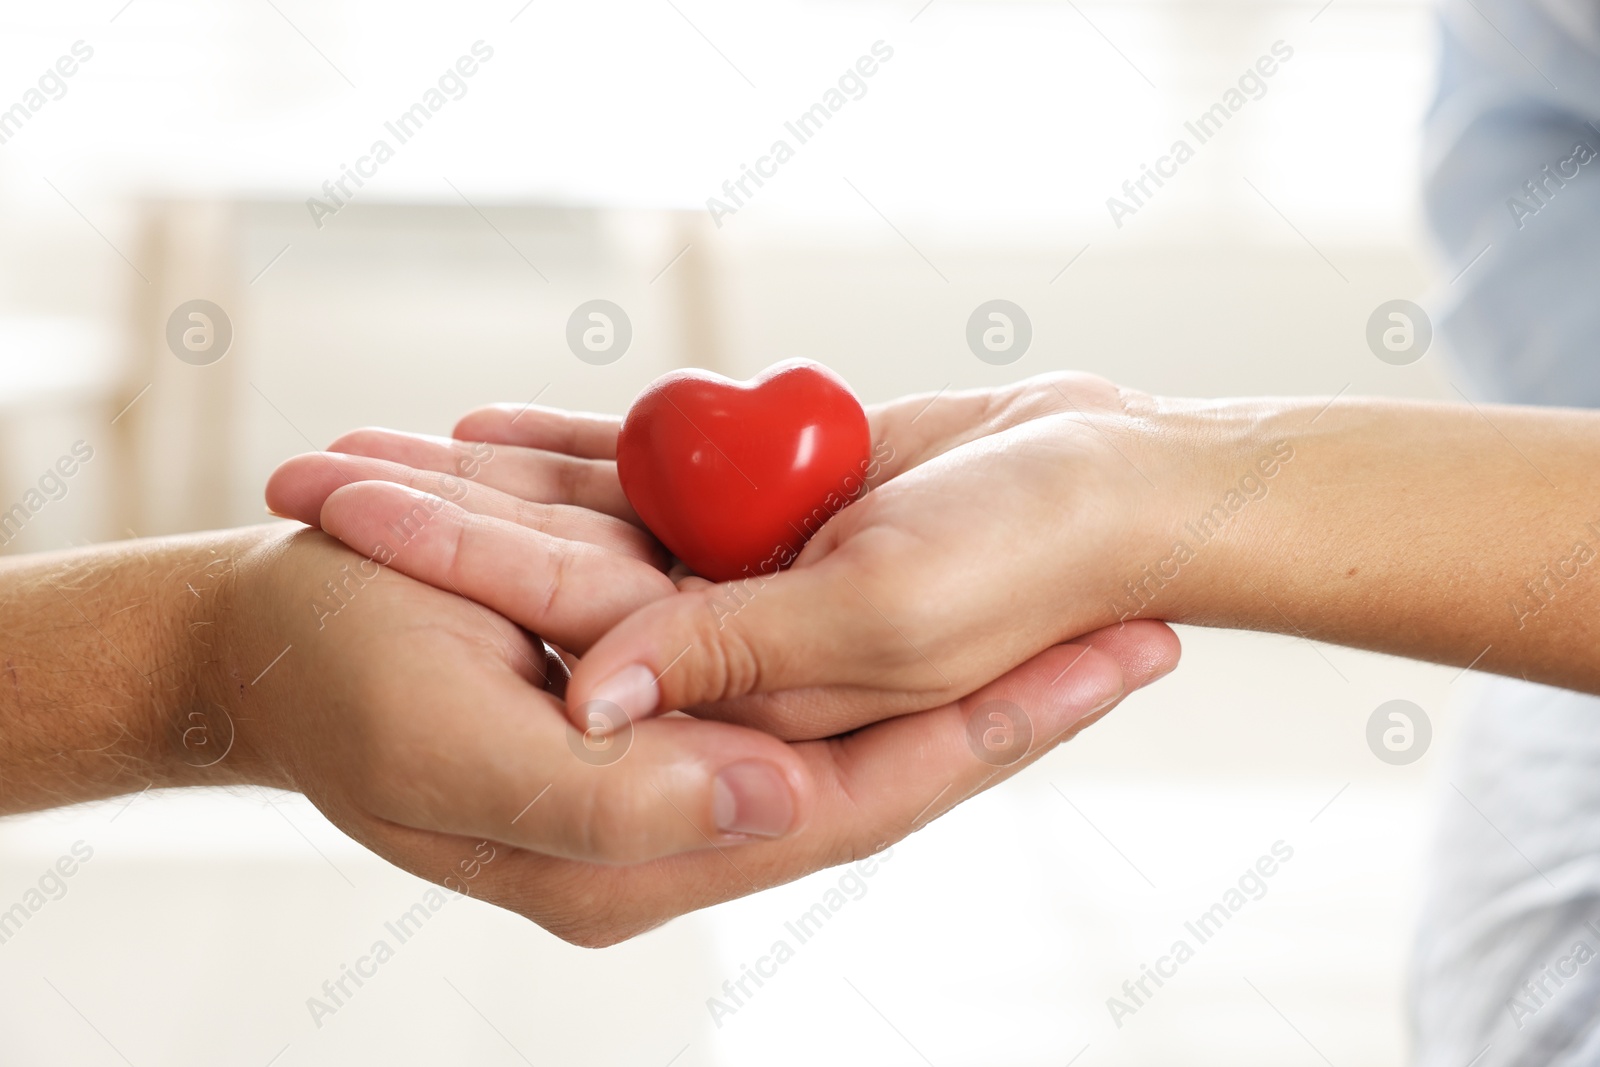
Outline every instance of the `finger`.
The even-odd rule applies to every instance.
[[[830,715],[826,702],[815,707],[821,712],[795,722],[738,719],[792,737],[824,737],[893,714],[930,708],[961,696],[1063,637],[1005,625],[981,627],[982,641],[966,640],[938,620],[949,612],[990,611],[988,599],[974,593],[972,557],[947,539],[922,539],[881,524],[830,539],[828,530],[867,512],[846,510],[815,539],[795,567],[778,573],[677,592],[621,622],[586,653],[571,679],[570,706],[575,714],[586,701],[598,699],[622,706],[635,720],[666,710],[694,709],[758,693],[792,695],[791,691],[838,689],[864,713],[854,720]]]
[[[557,537],[589,542],[665,568],[666,554],[650,536],[632,524],[601,513],[569,505],[536,503],[447,473],[416,469],[393,461],[335,452],[303,454],[283,462],[269,478],[265,494],[270,511],[317,527],[325,499],[338,488],[359,481],[391,481],[453,502],[472,512],[510,522]]]
[[[926,694],[918,690],[900,692],[869,686],[828,685],[753,693],[738,698],[684,708],[694,716],[753,727],[786,740],[812,740],[846,732],[899,715],[923,710],[929,705]],[[1177,636],[1164,624],[1148,620],[1137,620],[1090,633],[1072,641],[1081,654],[1095,647],[1122,661],[1131,686],[1143,686],[1175,667],[1179,651]]]
[[[995,394],[992,389],[912,395],[869,407],[867,411],[878,469],[868,477],[869,484],[875,486],[954,447],[990,432],[986,425]]]
[[[876,485],[963,444],[1046,415],[1072,413],[1087,419],[1089,412],[1123,411],[1120,390],[1112,383],[1092,375],[1058,371],[1003,387],[917,395],[901,398],[868,408],[878,469],[868,481]]]
[[[1182,656],[1178,635],[1167,624],[1154,620],[1134,620],[1125,623],[1109,626],[1076,639],[1073,643],[1099,649],[1118,661],[1129,683],[1130,690],[1148,685],[1175,670]]]
[[[833,757],[831,782],[818,768],[812,768],[825,797],[828,789],[861,805],[864,817],[856,832],[871,828],[880,841],[896,840],[928,823],[974,793],[1007,779],[1112,709],[1134,687],[1120,660],[1106,651],[1087,645],[1067,644],[1052,647],[996,681],[955,702],[932,710],[891,719],[840,738]],[[818,816],[828,818],[829,806],[823,806]]]
[[[725,701],[753,693],[836,685],[935,693],[951,687],[951,678],[918,652],[849,578],[845,548],[810,566],[797,567],[769,578],[689,589],[651,604],[618,624],[586,653],[571,679],[569,713],[577,723],[584,703],[596,699],[622,707],[634,721],[665,711]],[[921,708],[943,701],[923,700]]]
[[[601,459],[587,459],[514,446],[462,441],[377,428],[367,428],[346,433],[329,446],[329,451],[356,454],[397,462],[411,467],[453,474],[496,488],[525,500],[554,504],[571,504],[612,515],[637,524],[639,520],[622,492],[614,462]]]
[[[810,566],[800,566],[765,579],[693,588],[681,585],[678,595],[655,602],[619,623],[589,650],[574,672],[568,693],[574,721],[585,702],[598,699],[623,707],[637,720],[672,708],[761,728],[789,740],[825,737],[889,717],[934,706],[971,690],[988,675],[974,676],[967,652],[914,643],[893,620],[908,615],[895,599],[872,585],[873,558],[854,541]],[[1022,635],[1001,635],[988,644],[986,661],[1003,667],[1028,658],[1038,649],[1021,644]],[[1094,635],[1089,646],[1144,648],[1151,632],[1122,626]]]
[[[495,404],[470,412],[457,423],[452,436],[462,440],[487,442],[544,450],[589,459],[615,460],[621,419],[614,416],[566,411],[561,409],[511,404]]]
[[[385,719],[383,734],[369,745],[376,772],[366,777],[356,795],[373,816],[416,829],[501,841],[555,856],[606,864],[638,863],[677,853],[780,837],[800,829],[808,818],[814,791],[802,762],[789,746],[755,730],[679,717],[654,721],[601,740],[582,738],[566,723],[554,701],[509,671],[483,671],[468,685],[415,657],[397,662],[395,684],[418,714],[398,714]]]
[[[1114,707],[1141,662],[1171,668],[1177,645],[1164,625],[1127,630],[1126,639],[1109,649],[1069,645],[1052,648],[958,703],[870,727],[847,738],[794,745],[817,788],[808,823],[783,840],[754,842],[716,852],[683,853],[638,866],[603,868],[534,856],[514,875],[511,863],[483,884],[484,897],[530,916],[560,937],[590,947],[610,945],[654,927],[673,916],[777,885],[837,864],[858,860],[857,869],[871,875],[880,851],[954,806],[962,798],[1011,776]],[[1026,710],[1033,731],[1029,744],[1001,750],[999,760],[986,748],[974,749],[972,721],[998,700]]]
[[[671,581],[656,568],[640,560],[582,542],[564,540],[498,519],[476,515],[446,500],[389,482],[365,481],[338,488],[327,497],[320,516],[320,528],[353,549],[418,580],[475,601],[559,645],[581,653],[611,626],[639,607],[673,593]]]
[[[641,877],[671,859],[630,866],[617,866],[555,856],[512,845],[499,836],[477,837],[421,829],[377,817],[360,810],[341,810],[327,813],[351,838],[397,866],[442,887],[436,896],[424,895],[421,902],[431,915],[461,897],[473,897],[523,916],[570,943],[591,948],[607,947],[656,926],[693,906],[676,907],[685,895]],[[631,910],[659,917],[643,922],[637,914],[620,914]]]

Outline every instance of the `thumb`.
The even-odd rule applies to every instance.
[[[941,693],[950,689],[950,677],[914,646],[886,611],[894,612],[886,594],[879,594],[858,568],[848,567],[846,553],[834,553],[813,564],[772,575],[687,589],[635,611],[597,641],[579,663],[567,688],[568,715],[579,729],[617,716],[634,721],[659,713],[761,693],[822,686],[860,686]]]

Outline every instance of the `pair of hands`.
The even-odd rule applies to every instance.
[[[618,420],[513,406],[486,408],[464,417],[451,440],[366,429],[282,465],[268,484],[268,506],[338,539],[305,530],[259,545],[240,566],[252,623],[227,637],[232,657],[261,663],[286,642],[297,651],[295,667],[266,676],[276,723],[245,720],[241,738],[262,779],[302,791],[353,838],[414,873],[519,912],[576,944],[610,945],[683,913],[873,853],[1026,765],[1177,664],[1177,640],[1160,622],[1108,626],[1103,577],[1078,568],[1136,520],[1104,421],[1130,418],[1122,393],[1097,378],[1054,376],[1005,389],[899,400],[868,410],[882,465],[868,494],[827,523],[787,573],[722,587],[665,571],[669,561],[629,508],[614,473]],[[617,705],[633,724],[606,738],[589,731],[594,710]],[[971,739],[1019,727],[1026,735],[988,756]]]

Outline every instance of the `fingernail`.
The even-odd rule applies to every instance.
[[[789,830],[794,820],[794,800],[785,778],[774,765],[760,761],[748,760],[732,764],[722,769],[714,781],[714,815],[717,828],[724,832],[778,838]]]
[[[1114,688],[1108,688],[1101,690],[1105,695],[1101,697],[1087,710],[1080,713],[1067,713],[1051,732],[1049,736],[1060,737],[1072,733],[1081,728],[1086,723],[1110,709],[1125,697],[1126,693],[1124,682],[1119,678]],[[1080,699],[1079,707],[1091,697],[1085,693]]]
[[[631,723],[651,714],[656,710],[660,700],[660,693],[654,673],[648,668],[639,664],[634,664],[619,670],[597,686],[591,697],[591,701],[602,701],[612,704],[621,709],[627,721]]]
[[[1094,706],[1094,708],[1081,718],[1087,719],[1100,714],[1115,706],[1127,695],[1125,684],[1119,682],[1115,691]]]
[[[1166,677],[1175,671],[1180,664],[1175,663],[1170,666],[1152,675],[1142,683],[1141,688],[1148,686]]]
[[[1052,748],[1072,738],[1100,715],[1118,704],[1127,695],[1123,684],[1120,679],[1114,691],[1107,691],[1107,695],[1097,701],[1091,709],[1081,714],[1070,715],[1065,721],[1059,723],[1047,735],[1047,746]]]

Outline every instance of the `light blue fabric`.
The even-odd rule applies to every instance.
[[[1419,929],[1412,981],[1417,1062],[1424,1067],[1540,1067],[1600,1064],[1600,842],[1600,698],[1490,677],[1468,704],[1457,751],[1451,756],[1439,802],[1439,825]],[[1572,950],[1581,941],[1595,957],[1579,962]]]
[[[1443,10],[1440,88],[1426,125],[1424,161],[1425,205],[1431,226],[1457,280],[1439,286],[1445,302],[1434,309],[1440,333],[1476,393],[1486,399],[1535,404],[1600,407],[1600,158],[1584,166],[1519,228],[1507,203],[1515,196],[1535,206],[1522,187],[1569,155],[1579,141],[1600,152],[1600,76],[1600,52],[1580,39],[1545,6],[1526,0],[1446,0]]]
[[[1573,953],[1579,941],[1600,954],[1600,699],[1504,679],[1486,679],[1462,709],[1461,742],[1448,758],[1410,982],[1415,1061],[1422,1067],[1600,1067],[1600,957],[1579,965]],[[1457,381],[1478,398],[1532,404],[1600,407],[1600,157],[1560,184],[1546,180],[1543,205],[1523,188],[1582,144],[1600,150],[1600,0],[1444,0],[1440,88],[1425,129],[1425,201],[1431,228],[1451,264],[1432,310]],[[1538,211],[1518,221],[1509,205],[1514,196]]]

